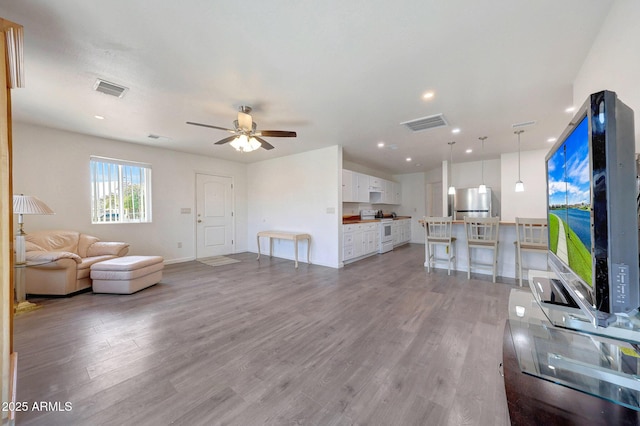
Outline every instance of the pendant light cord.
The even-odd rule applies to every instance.
[[[521,152],[520,143],[520,134],[525,131],[523,130],[519,130],[515,132],[518,136],[518,181],[521,181],[521,176],[520,171],[521,173],[521,169],[520,150]]]
[[[482,136],[484,137],[479,137],[482,143],[482,153],[483,158],[481,162],[481,182],[483,186],[484,184],[484,143],[487,138],[487,136]]]

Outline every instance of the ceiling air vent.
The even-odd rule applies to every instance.
[[[524,127],[531,126],[536,124],[536,121],[526,121],[528,122],[524,122],[512,124],[512,128],[519,128]]]
[[[99,79],[98,78],[94,86],[94,90],[102,93],[120,98],[124,96],[124,93],[129,89],[125,87],[118,85],[114,83]]]
[[[400,123],[400,124],[405,126],[414,132],[417,132],[440,127],[447,126],[448,124],[444,117],[442,113],[434,115]]]

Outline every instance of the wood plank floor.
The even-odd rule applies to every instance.
[[[448,277],[445,270],[425,272],[423,245],[407,245],[383,255],[377,255],[339,270],[301,263],[297,271],[292,261],[264,256],[258,263],[250,252],[230,256],[242,262],[215,268],[195,261],[166,266],[162,283],[132,295],[100,295],[88,293],[61,299],[31,299],[42,305],[42,309],[15,317],[15,347],[19,354],[18,401],[29,402],[29,411],[18,413],[17,424],[22,425],[223,425],[509,425],[503,381],[497,368],[502,359],[502,332],[507,313],[508,294],[514,283],[491,283],[487,275],[468,280],[463,272]],[[33,402],[53,402],[48,411],[31,411]],[[71,402],[71,411],[64,411],[66,402]]]

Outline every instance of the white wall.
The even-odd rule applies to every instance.
[[[518,179],[518,152],[501,154],[502,186],[502,209],[501,220],[506,221],[515,221],[515,217],[531,217],[546,218],[546,180],[545,157],[548,150],[521,151],[521,166],[520,175],[526,191],[519,193],[515,193],[515,184]]]
[[[130,254],[161,255],[169,262],[195,259],[195,176],[196,172],[233,177],[235,193],[235,252],[247,251],[247,224],[246,165],[238,163],[90,136],[16,123],[13,128],[14,192],[37,196],[57,213],[52,216],[26,216],[25,221],[25,232],[46,229],[70,229],[94,235],[104,240],[125,241],[131,243]],[[90,224],[90,188],[89,161],[90,155],[95,155],[148,163],[152,164],[152,206],[153,222],[148,224]],[[180,208],[191,208],[191,214],[180,214]],[[182,248],[178,248],[178,242],[182,242]]]
[[[343,160],[342,168],[345,169],[350,170],[372,176],[381,178],[387,180],[394,181],[392,175],[382,172],[378,170],[367,167],[356,163],[345,160]]]
[[[331,147],[255,163],[248,165],[248,219],[249,251],[257,252],[256,234],[260,231],[267,230],[296,231],[308,233],[312,236],[311,263],[338,268],[340,264],[340,242],[339,235],[342,223],[339,188],[341,188],[342,160],[342,149],[338,146]],[[292,241],[275,241],[274,246],[274,256],[290,259],[294,257]],[[299,260],[306,262],[306,245],[300,244]],[[263,253],[268,253],[266,242],[262,247]]]
[[[638,113],[640,113],[640,92],[638,84],[640,76],[640,56],[638,52],[638,42],[640,38],[640,2],[635,0],[617,0],[613,5],[609,14],[589,52],[574,82],[573,91],[574,106],[578,107],[586,100],[589,94],[604,90],[615,91],[620,99],[635,111],[636,115],[636,152],[640,152],[640,126],[637,121]]]

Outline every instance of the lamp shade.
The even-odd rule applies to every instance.
[[[48,215],[55,214],[53,210],[47,206],[44,202],[33,196],[24,195],[20,194],[21,195],[13,195],[13,214],[29,214]]]

